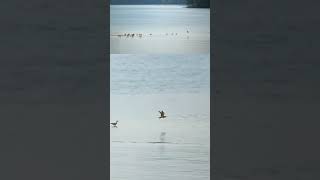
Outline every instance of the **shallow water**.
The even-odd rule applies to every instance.
[[[110,41],[110,49],[111,53],[120,54],[143,53],[210,53],[210,10],[208,9],[186,8],[185,6],[177,5],[111,5],[110,8],[111,12],[110,13],[110,30],[111,34]],[[135,33],[134,37],[121,36],[120,35]],[[135,34],[141,34],[141,37],[140,37]]]
[[[209,73],[210,67],[209,55],[111,55],[111,121],[119,120],[118,127],[110,127],[111,133],[111,163],[111,167],[110,171],[112,180],[124,179],[133,180],[149,179],[160,180],[172,180],[180,178],[185,179],[196,180],[209,179],[210,175],[209,171],[210,167],[210,109],[209,90],[210,84]],[[159,110],[165,111],[168,117],[164,119],[159,119]]]

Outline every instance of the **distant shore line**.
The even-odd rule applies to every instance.
[[[186,9],[187,8],[199,8],[210,9],[210,6],[203,6],[191,5],[187,5]]]
[[[206,9],[206,8],[210,9],[210,6],[201,6],[189,4],[132,4],[128,3],[130,4],[109,4],[112,5],[185,5],[187,9],[188,8],[202,8]]]

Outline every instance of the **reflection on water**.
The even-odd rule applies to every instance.
[[[186,8],[180,5],[111,5],[111,12],[110,27],[111,35],[110,37],[111,53],[118,54],[145,53],[210,53],[210,10],[208,9]]]
[[[160,137],[160,142],[165,142],[165,137],[166,133],[165,132],[161,132]]]

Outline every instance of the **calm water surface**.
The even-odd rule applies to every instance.
[[[111,152],[110,156],[111,160],[111,180],[118,180],[123,179],[128,180],[174,180],[179,178],[186,180],[205,180],[209,179],[210,160],[210,128],[210,103],[209,99],[210,75],[210,64],[209,55],[121,55],[112,54],[111,59],[111,121],[119,120],[118,128],[114,128],[110,127],[111,133]],[[157,119],[159,115],[158,110],[164,110],[168,117],[164,120]]]
[[[177,5],[111,5],[110,10],[111,17],[110,21],[111,23],[110,27],[111,35],[110,39],[111,53],[121,54],[142,53],[210,53],[210,10],[208,9],[186,8],[185,6]],[[131,37],[118,36],[129,33],[142,34],[141,38],[137,36]]]

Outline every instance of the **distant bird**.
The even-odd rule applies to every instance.
[[[186,30],[187,33],[189,33],[189,29],[188,31],[189,28],[189,25],[187,25]]]
[[[117,128],[117,123],[120,121],[117,120],[116,122],[112,123],[109,124],[114,125],[112,126]]]
[[[161,114],[160,115],[159,119],[164,118],[168,117],[167,116],[166,117],[164,111],[157,111]]]

